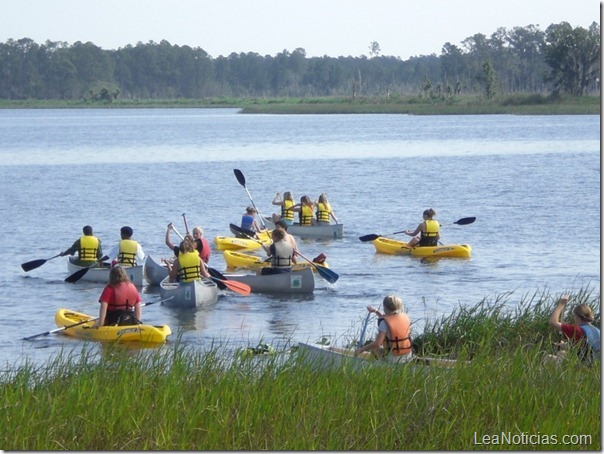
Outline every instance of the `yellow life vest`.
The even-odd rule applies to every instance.
[[[180,267],[178,272],[179,274],[179,278],[181,282],[190,282],[201,278],[201,269],[200,260],[201,260],[197,251],[193,251],[185,253],[179,253],[178,259]]]
[[[422,233],[424,237],[434,237],[438,236],[439,232],[439,223],[435,220],[425,220],[426,230]]]
[[[78,253],[78,257],[80,261],[93,261],[97,260],[97,253],[99,245],[99,240],[95,237],[91,235],[85,235],[80,238],[80,247]]]
[[[287,199],[286,198],[283,202],[282,209],[282,218],[285,220],[293,221],[294,219],[294,211],[290,209],[291,207],[295,205],[294,201]]]
[[[317,210],[316,214],[318,222],[325,222],[329,223],[330,221],[331,206],[327,203],[318,202],[317,206]]]
[[[137,247],[138,243],[136,241],[128,239],[124,239],[120,241],[119,251],[117,259],[119,264],[127,266],[136,266],[136,261]]]
[[[311,207],[304,205],[302,205],[299,214],[299,222],[301,226],[308,226],[312,225],[313,212]]]

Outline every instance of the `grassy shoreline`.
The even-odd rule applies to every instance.
[[[368,97],[358,97],[354,99],[342,97],[292,98],[221,98],[193,99],[115,100],[109,103],[83,100],[79,101],[45,100],[0,100],[0,109],[14,109],[29,108],[33,109],[96,108],[240,108],[242,113],[255,114],[400,114],[423,115],[466,115],[489,114],[540,115],[600,115],[600,97],[581,97],[530,95],[499,96],[490,101],[478,96],[467,96],[444,99],[425,98],[414,96]]]
[[[544,292],[521,298],[519,309],[508,311],[508,295],[479,303],[473,308],[463,308],[430,326],[423,344],[424,352],[441,353],[472,361],[458,363],[454,368],[373,367],[356,370],[344,368],[319,373],[293,353],[257,356],[239,355],[229,359],[214,345],[207,351],[191,351],[177,344],[172,348],[127,353],[118,346],[110,346],[101,356],[84,353],[73,356],[66,354],[37,369],[27,364],[0,375],[0,394],[6,421],[0,431],[6,450],[489,450],[600,450],[600,367],[585,367],[571,354],[563,365],[543,364],[543,354],[552,352],[554,337],[543,316],[550,313],[557,298]],[[600,314],[599,297],[586,290],[572,294],[573,303],[587,302]]]

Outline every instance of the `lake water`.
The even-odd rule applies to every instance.
[[[325,252],[329,265],[341,278],[333,285],[317,277],[317,291],[309,298],[223,293],[213,309],[182,312],[156,304],[142,310],[144,322],[170,325],[174,333],[168,349],[178,337],[194,348],[207,348],[215,341],[233,346],[256,346],[260,341],[281,346],[328,337],[342,343],[358,335],[367,304],[379,305],[384,295],[395,292],[402,296],[417,335],[426,321],[451,312],[457,305],[473,305],[485,298],[509,293],[510,307],[537,291],[557,295],[587,287],[600,291],[600,120],[598,116],[243,115],[232,109],[127,109],[121,110],[0,110],[0,178],[2,182],[0,247],[3,290],[0,303],[3,313],[0,335],[0,358],[7,364],[44,361],[62,350],[80,350],[84,343],[55,333],[26,343],[20,338],[56,328],[54,314],[61,306],[96,315],[101,286],[89,283],[66,284],[66,258],[57,258],[26,274],[18,265],[29,260],[52,257],[72,244],[85,224],[91,224],[107,250],[117,242],[121,225],[130,225],[145,251],[158,258],[171,256],[164,243],[165,227],[171,220],[182,233],[184,211],[190,226],[201,225],[210,241],[217,235],[230,235],[228,223],[238,223],[250,199],[232,172],[237,167],[245,174],[247,187],[262,215],[276,211],[270,203],[276,192],[292,191],[297,199],[306,193],[314,199],[326,191],[344,228],[344,239],[328,241],[298,240],[301,251],[308,258]],[[384,234],[418,226],[424,208],[436,209],[443,243],[469,243],[474,251],[470,260],[443,259],[428,264],[414,258],[377,255],[371,243],[361,243],[357,237],[371,233]],[[224,258],[214,250],[209,264],[224,272]],[[158,289],[145,286],[143,296],[146,301],[159,301]],[[476,215],[476,223],[464,226],[451,225],[455,220]]]

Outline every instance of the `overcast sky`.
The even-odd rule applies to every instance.
[[[0,0],[0,43],[12,39],[29,38],[42,45],[46,40],[66,42],[70,45],[78,41],[94,43],[104,49],[114,49],[143,42],[166,40],[172,44],[202,48],[213,57],[226,56],[233,52],[255,52],[261,55],[274,55],[284,50],[305,49],[307,56],[353,56],[368,55],[371,41],[379,42],[382,55],[395,56],[405,60],[412,56],[439,54],[446,41],[458,46],[466,38],[478,33],[489,36],[500,27],[508,29],[518,26],[536,25],[543,30],[552,23],[569,22],[573,27],[580,26],[587,28],[592,22],[600,22],[600,1],[592,0],[297,0]]]

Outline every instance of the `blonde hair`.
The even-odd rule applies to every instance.
[[[594,318],[592,310],[587,304],[578,304],[573,310],[573,314],[575,315],[580,319],[585,322],[589,322],[590,323],[594,321]]]
[[[192,232],[193,234],[197,231],[199,232],[200,236],[203,236],[203,229],[199,226],[197,226],[193,228]]]
[[[404,308],[401,298],[395,295],[389,295],[383,298],[383,306],[386,311],[392,314],[395,314],[403,312]]]

